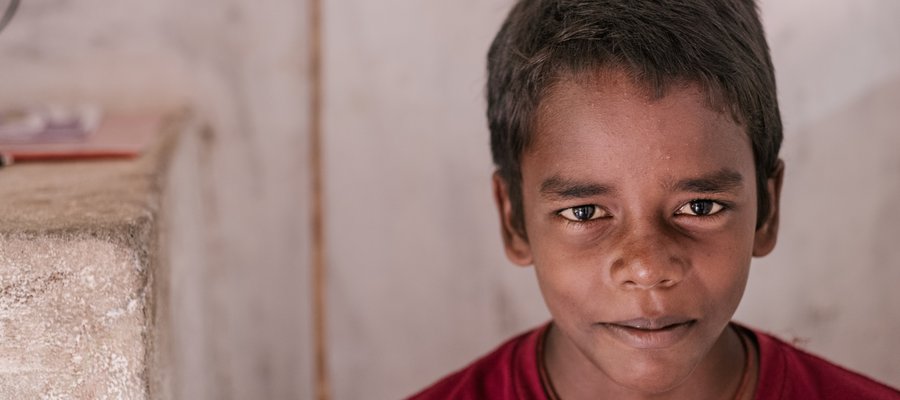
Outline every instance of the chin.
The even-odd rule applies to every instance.
[[[631,357],[627,365],[617,367],[613,366],[613,369],[604,368],[609,378],[620,386],[636,393],[649,395],[666,393],[678,387],[687,380],[697,365],[697,362],[675,362],[650,356],[635,355]]]

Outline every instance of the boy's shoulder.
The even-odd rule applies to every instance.
[[[900,399],[900,392],[872,379],[834,364],[822,358],[797,348],[769,334],[753,330],[758,346],[760,360],[756,399],[793,399],[798,398],[843,399],[847,398],[864,399]]]
[[[757,341],[759,355],[759,377],[755,398],[759,400],[808,398],[829,399],[855,398],[860,399],[889,399],[900,400],[900,392],[855,372],[850,371],[795,347],[767,333],[741,327]],[[462,369],[444,378],[409,399],[416,400],[447,399],[521,399],[534,400],[547,398],[542,384],[539,358],[544,334],[550,325],[549,323],[510,339],[491,352]]]
[[[531,400],[546,399],[540,377],[538,355],[541,350],[543,334],[549,326],[549,323],[521,334],[507,341],[488,354],[475,361],[466,367],[442,379],[419,393],[412,396],[410,400],[455,399],[516,399]]]

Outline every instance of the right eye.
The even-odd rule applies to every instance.
[[[607,214],[601,209],[594,205],[583,205],[579,206],[564,209],[558,212],[557,214],[570,221],[579,222],[593,220],[604,216]]]

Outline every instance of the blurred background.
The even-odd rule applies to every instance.
[[[93,102],[112,112],[190,107],[211,126],[203,134],[181,139],[167,206],[172,217],[171,246],[175,397],[185,399],[304,399],[314,397],[310,252],[310,5],[313,0],[215,0],[175,1],[25,0],[0,38],[0,107],[45,103]],[[513,267],[503,256],[490,189],[491,167],[484,110],[485,53],[512,1],[508,0],[459,0],[454,2],[322,0],[324,198],[327,239],[327,361],[333,399],[389,399],[411,394],[488,351],[512,335],[549,319],[530,268]],[[748,291],[735,319],[799,343],[807,349],[894,386],[900,386],[900,289],[900,146],[900,2],[892,0],[764,0],[760,5],[776,69],[786,137],[782,153],[787,165],[780,241],[772,256],[754,261]]]

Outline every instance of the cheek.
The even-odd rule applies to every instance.
[[[715,313],[731,316],[735,310],[742,297],[747,281],[752,250],[752,235],[738,235],[747,237],[733,237],[729,240],[718,241],[707,246],[707,251],[699,252],[701,258],[695,258],[695,274],[699,287],[693,292],[705,300],[707,307]]]
[[[591,320],[590,310],[596,309],[598,304],[608,303],[608,299],[604,299],[604,290],[602,257],[584,257],[560,244],[553,245],[544,242],[542,247],[533,248],[534,265],[539,286],[548,308],[555,319],[566,320]]]

